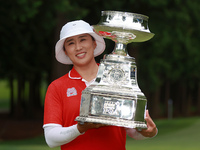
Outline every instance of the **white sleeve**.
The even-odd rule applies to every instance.
[[[44,130],[45,139],[47,144],[48,144],[48,146],[52,148],[55,147],[60,146],[62,145],[70,142],[80,135],[82,134],[78,131],[77,126],[77,124],[69,127],[62,127],[61,125],[57,124],[47,124],[43,126]]]
[[[150,137],[146,137],[144,136],[135,129],[133,128],[125,128],[126,130],[127,135],[130,136],[130,137],[135,139],[136,140],[143,140],[148,138]]]

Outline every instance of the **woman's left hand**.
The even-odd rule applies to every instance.
[[[143,130],[137,132],[141,133],[143,136],[148,137],[154,137],[157,133],[158,131],[156,126],[149,114],[149,112],[150,111],[146,110],[146,118],[145,118],[147,125],[147,129],[141,129]]]

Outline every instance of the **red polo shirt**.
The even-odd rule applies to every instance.
[[[52,82],[49,86],[47,91],[45,100],[44,119],[44,125],[46,124],[53,123],[62,125],[64,127],[68,127],[77,124],[75,120],[76,117],[79,116],[80,109],[81,93],[86,87],[86,85],[82,78],[74,68],[69,72],[69,73]],[[61,146],[61,150],[80,150],[78,149],[87,150],[125,150],[126,138],[126,132],[124,128],[113,126],[108,126],[106,127],[102,127],[98,129],[91,129],[87,131],[82,135],[79,136],[75,139],[69,143]]]

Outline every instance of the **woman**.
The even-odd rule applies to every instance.
[[[81,92],[95,80],[98,70],[98,65],[95,61],[94,57],[99,55],[105,50],[105,43],[102,37],[95,33],[90,25],[82,20],[70,22],[63,26],[60,35],[60,40],[56,44],[56,59],[63,64],[73,64],[73,68],[67,74],[52,82],[49,86],[46,94],[44,114],[44,123],[43,127],[44,129],[46,142],[51,147],[61,146],[62,150],[68,149],[71,150],[83,149],[92,150],[105,150],[109,149],[121,150],[125,150],[126,138],[126,134],[135,139],[144,139],[147,137],[152,137],[157,134],[157,130],[156,126],[147,112],[146,118],[148,129],[146,130],[138,131],[135,129],[128,129],[121,127],[99,124],[87,123],[81,124],[74,121],[79,114],[81,96]]]

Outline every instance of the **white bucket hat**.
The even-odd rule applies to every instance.
[[[63,48],[65,39],[69,37],[87,33],[91,35],[95,40],[97,45],[94,51],[94,55],[95,57],[101,54],[105,49],[105,42],[103,38],[94,32],[92,27],[86,22],[82,20],[77,20],[79,21],[75,21],[69,22],[62,27],[60,34],[60,40],[56,43],[55,50],[56,58],[60,63],[67,64],[72,64],[72,62],[68,56],[65,53]]]

